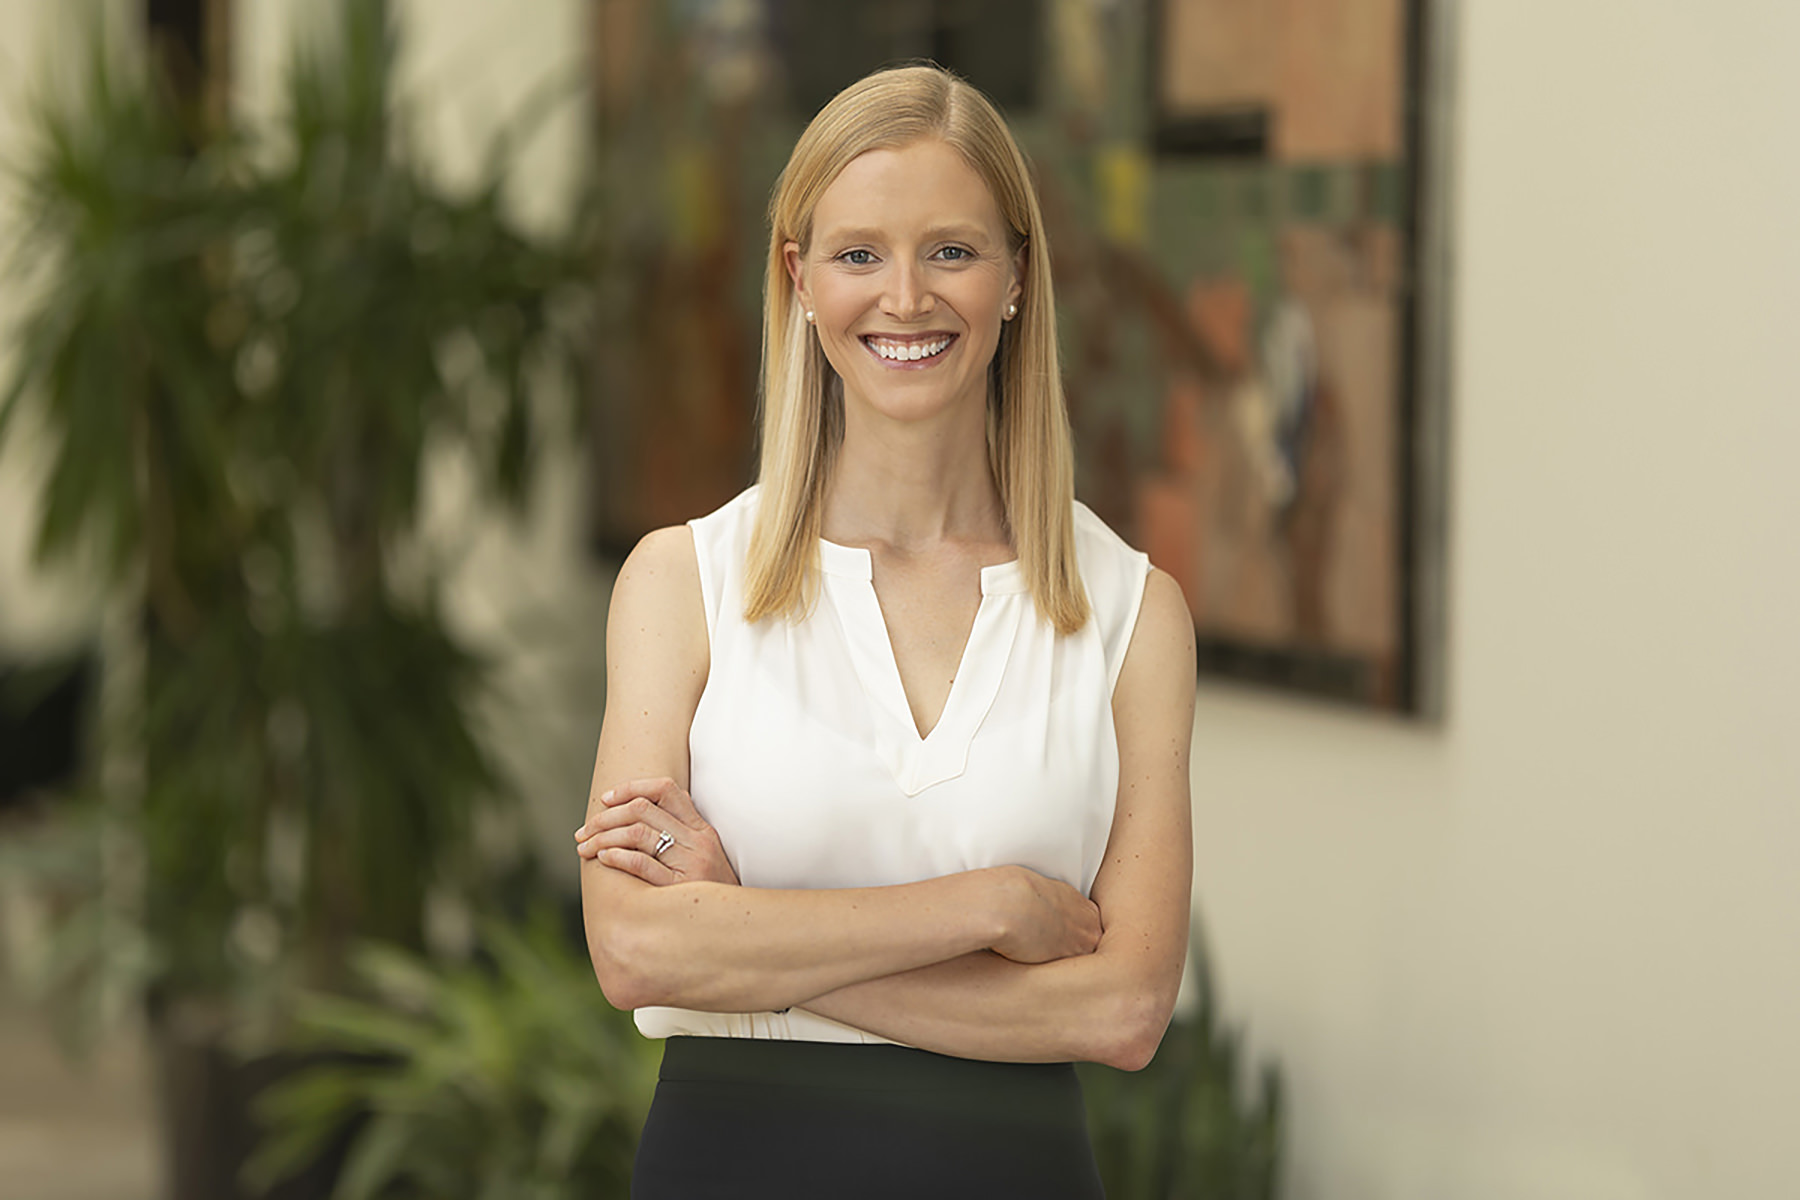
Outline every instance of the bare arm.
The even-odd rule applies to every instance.
[[[1178,585],[1160,570],[1151,577],[1113,700],[1121,763],[1119,796],[1105,860],[1091,892],[1101,911],[1104,929],[1096,953],[1028,966],[985,952],[851,985],[804,1002],[811,1011],[911,1045],[962,1057],[1012,1061],[1088,1060],[1134,1070],[1148,1064],[1170,1020],[1185,954],[1191,890],[1190,746],[1194,708],[1194,644],[1191,618]]]
[[[992,946],[1017,943],[1023,926],[1043,927],[1031,906],[1042,899],[1019,867],[974,871],[899,886],[825,890],[754,889],[706,880],[658,887],[636,875],[649,855],[618,845],[581,863],[581,884],[590,955],[605,996],[620,1009],[664,1004],[713,1011],[760,1011],[784,1008],[849,985],[949,960]],[[679,527],[653,532],[629,556],[616,583],[608,625],[608,692],[588,809],[590,823],[607,808],[600,797],[615,783],[661,775],[685,791],[688,772],[687,737],[710,664],[692,531]]]

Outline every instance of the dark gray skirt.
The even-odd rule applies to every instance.
[[[955,1058],[899,1046],[674,1036],[667,1040],[655,1098],[639,1145],[631,1193],[635,1200],[704,1200],[709,1197],[956,1198],[1027,1196],[1049,1200],[1096,1200],[1103,1195],[1088,1136],[1080,1086],[1072,1065],[996,1063]]]

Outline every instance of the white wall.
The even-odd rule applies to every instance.
[[[1195,734],[1198,893],[1231,1010],[1284,1069],[1292,1100],[1288,1200],[1615,1200],[1800,1194],[1792,1139],[1800,1104],[1800,756],[1792,690],[1800,675],[1800,390],[1790,349],[1800,311],[1800,95],[1790,49],[1800,42],[1800,6],[1769,0],[1692,4],[1500,0],[1466,5],[1461,50],[1460,188],[1453,422],[1448,725],[1424,731],[1221,689],[1204,691]]]

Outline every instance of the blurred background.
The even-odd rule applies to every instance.
[[[39,1199],[620,1196],[656,1053],[599,995],[580,938],[573,851],[603,702],[609,580],[637,536],[725,501],[749,480],[766,194],[804,120],[840,86],[887,60],[935,57],[990,92],[1031,154],[1052,236],[1082,498],[1184,583],[1204,666],[1194,738],[1196,941],[1179,1019],[1151,1069],[1084,1077],[1109,1194],[1342,1200],[1782,1196],[1800,1191],[1788,1146],[1800,1099],[1800,740],[1793,737],[1800,601],[1800,407],[1788,354],[1800,267],[1800,164],[1786,146],[1800,92],[1786,61],[1800,11],[1771,0],[1680,6],[1534,0],[385,0],[0,0],[0,968],[0,1196]]]

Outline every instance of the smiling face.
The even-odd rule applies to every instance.
[[[900,148],[871,150],[852,160],[826,189],[814,208],[810,246],[787,243],[786,260],[802,304],[815,315],[816,331],[826,357],[844,382],[846,405],[869,408],[896,420],[922,420],[944,412],[972,413],[984,421],[988,374],[1008,305],[1018,303],[1024,259],[1010,248],[1007,228],[983,180],[953,147],[933,138]]]

